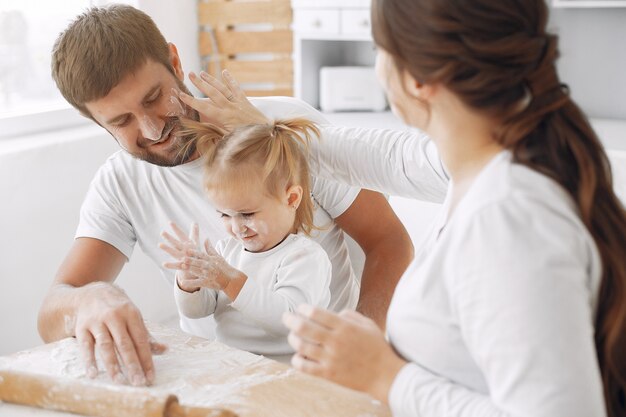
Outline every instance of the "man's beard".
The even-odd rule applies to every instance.
[[[170,167],[186,163],[195,155],[196,150],[195,137],[189,134],[185,135],[181,134],[181,121],[179,116],[168,117],[161,134],[172,135],[167,150],[167,154],[152,152],[149,147],[155,142],[148,140],[144,147],[140,142],[139,149],[135,152],[131,153],[134,157],[159,166]],[[190,118],[197,121],[199,120],[199,115],[194,109]]]
[[[196,121],[200,120],[199,113],[195,110],[180,102],[184,113],[180,115],[171,116],[167,118],[164,127],[161,132],[161,135],[172,135],[167,151],[167,155],[151,152],[150,147],[154,142],[148,139],[138,144],[139,150],[130,154],[134,157],[155,165],[170,167],[180,165],[189,161],[196,154],[196,149],[195,136],[188,134],[181,134],[182,129],[181,118],[188,118]],[[190,95],[192,94],[181,81],[177,79],[177,83],[180,90]],[[165,138],[161,137],[156,142]]]

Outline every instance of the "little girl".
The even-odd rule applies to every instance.
[[[194,122],[188,122],[188,128],[197,139],[196,146],[205,159],[204,185],[210,201],[221,217],[230,237],[218,242],[214,250],[207,240],[200,249],[198,226],[194,224],[188,237],[177,225],[171,224],[176,237],[165,232],[161,235],[170,243],[159,246],[178,260],[163,265],[176,271],[175,299],[180,313],[189,318],[197,318],[215,315],[217,340],[237,348],[273,357],[288,355],[294,353],[287,341],[287,330],[281,322],[282,313],[295,311],[297,306],[304,303],[327,307],[330,301],[331,264],[325,251],[308,237],[313,229],[313,203],[310,197],[310,175],[305,153],[311,134],[318,134],[317,128],[307,120],[298,119],[266,125],[252,125],[239,128],[228,134],[212,126]]]

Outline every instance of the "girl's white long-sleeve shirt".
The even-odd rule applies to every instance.
[[[294,312],[297,306],[304,303],[327,308],[330,301],[330,285],[332,269],[331,263],[326,253],[319,244],[302,235],[291,234],[277,246],[265,252],[247,252],[241,242],[231,237],[218,242],[215,249],[230,265],[247,275],[247,280],[236,298],[232,301],[223,292],[205,288],[192,293],[185,292],[175,285],[175,300],[180,313],[188,318],[198,318],[214,315],[216,326],[216,336],[217,340],[240,349],[280,359],[294,352],[287,342],[288,329],[282,323],[283,312]]]
[[[449,188],[441,213],[430,235],[396,288],[388,314],[387,327],[389,341],[408,363],[395,378],[388,397],[394,417],[602,417],[606,415],[602,386],[594,342],[594,321],[602,267],[595,243],[580,219],[573,201],[563,188],[547,177],[512,161],[510,152],[504,151],[485,167],[448,219],[447,212],[453,184]],[[434,148],[426,136],[410,132],[363,131],[361,135],[342,135],[342,129],[331,126],[322,126],[322,140],[313,144],[312,169],[341,181],[395,195],[437,201],[448,180]]]

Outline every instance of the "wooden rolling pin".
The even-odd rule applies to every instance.
[[[19,404],[52,410],[69,412],[96,417],[238,417],[228,410],[208,408],[192,407],[180,405],[176,396],[172,395],[154,395],[146,389],[126,387],[117,387],[113,385],[102,385],[86,384],[80,380],[67,378],[63,379],[42,375],[11,370],[0,370],[0,400],[11,403]]]

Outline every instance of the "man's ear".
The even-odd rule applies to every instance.
[[[303,194],[303,190],[301,186],[297,185],[293,185],[286,190],[287,196],[287,203],[291,208],[296,209],[298,208],[302,200]]]
[[[172,43],[168,43],[169,51],[170,62],[176,76],[179,80],[184,81],[184,72],[182,68],[182,64],[178,52],[177,47]]]

